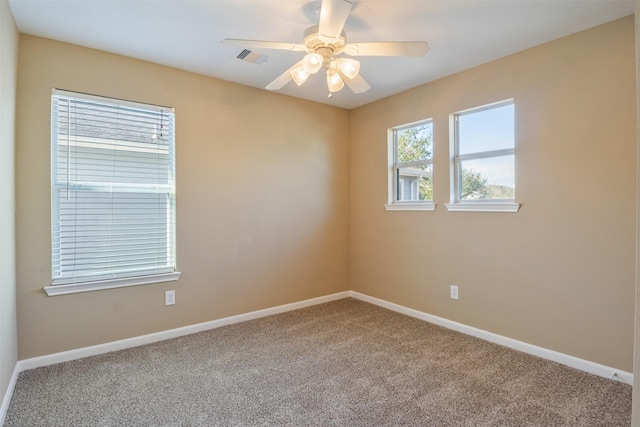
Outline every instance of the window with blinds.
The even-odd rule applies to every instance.
[[[52,284],[46,292],[56,293],[56,289],[81,286],[83,290],[176,280],[175,235],[175,166],[174,109],[54,90],[52,99]]]

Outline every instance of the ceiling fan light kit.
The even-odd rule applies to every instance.
[[[300,86],[307,80],[310,75],[310,73],[305,69],[304,64],[300,64],[300,65],[295,66],[295,68],[291,69],[291,76],[296,84]]]
[[[335,68],[328,68],[326,73],[327,77],[327,85],[330,92],[331,93],[339,91],[344,87],[344,81],[340,76]]]
[[[360,69],[360,62],[356,60],[348,58],[336,58],[335,62],[336,62],[338,68],[347,78],[351,79],[355,78],[358,74]]]
[[[292,80],[300,87],[312,74],[318,73],[324,66],[326,72],[329,95],[342,89],[345,84],[356,94],[365,92],[371,87],[360,74],[360,62],[354,59],[336,56],[342,53],[351,56],[425,56],[429,49],[428,44],[420,41],[406,42],[384,42],[346,43],[346,34],[342,31],[352,7],[351,0],[322,0],[319,25],[308,28],[305,32],[302,44],[295,44],[254,40],[226,39],[221,42],[231,46],[239,46],[245,48],[251,47],[306,52],[305,57],[300,61],[287,70],[265,87],[269,90],[279,90]]]
[[[308,53],[303,60],[303,65],[308,74],[314,74],[318,72],[323,66],[324,58],[320,54],[314,53]]]

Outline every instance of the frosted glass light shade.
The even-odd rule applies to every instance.
[[[337,58],[336,61],[337,66],[342,73],[348,78],[351,79],[355,78],[359,71],[360,65],[359,61],[353,59],[347,58]]]
[[[318,72],[322,67],[324,59],[320,54],[314,53],[309,53],[304,57],[303,62],[303,66],[305,70],[308,74],[314,74]]]
[[[336,70],[330,67],[327,71],[327,82],[328,88],[330,92],[335,92],[340,91],[344,87],[344,83],[342,79]]]
[[[300,86],[308,79],[309,75],[309,73],[305,70],[304,65],[300,65],[291,70],[291,76],[297,85]]]

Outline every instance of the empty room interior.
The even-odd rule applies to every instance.
[[[132,17],[121,17],[103,2],[0,0],[0,365],[1,425],[21,375],[29,370],[308,307],[353,299],[567,365],[598,377],[632,386],[635,358],[638,162],[637,31],[637,1],[592,2],[617,4],[624,13],[510,52],[465,67],[465,56],[485,48],[481,40],[446,58],[459,68],[428,74],[430,63],[440,58],[438,38],[456,37],[454,32],[423,30],[420,16],[401,15],[406,21],[383,27],[385,14],[375,9],[421,2],[317,1],[317,7],[349,3],[344,29],[351,41],[412,40],[428,42],[429,52],[409,58],[361,58],[360,77],[348,79],[343,90],[332,90],[323,76],[313,75],[300,87],[289,78],[282,90],[264,90],[265,86],[304,56],[304,52],[260,51],[271,57],[263,63],[249,63],[235,57],[239,50],[220,43],[225,38],[276,40],[298,44],[311,21],[300,11],[260,25],[260,29],[292,26],[290,38],[282,40],[284,32],[252,31],[249,22],[239,27],[238,6],[228,6],[235,23],[210,33],[217,56],[210,73],[196,63],[182,67],[197,50],[178,45],[171,26],[158,30],[165,55],[155,60],[137,48],[144,34],[131,29]],[[51,108],[67,95],[163,107],[173,114],[175,138],[172,225],[166,225],[172,261],[159,282],[77,283],[57,269],[57,207],[68,206],[69,180],[61,190],[51,170],[63,167],[53,161],[54,128]],[[465,157],[461,122],[502,107],[511,112],[512,146]],[[28,15],[42,6],[55,21],[55,5],[110,23],[123,51],[98,46],[100,31],[71,27],[57,39],[48,34],[47,14]],[[206,27],[207,12],[235,2],[187,2],[132,2],[130,13],[149,11],[149,23],[162,13],[173,12],[175,20],[194,17],[183,29]],[[466,165],[483,165],[493,155],[510,160],[511,181],[479,196],[464,194]],[[426,129],[426,157],[401,164],[399,149],[404,131]],[[257,15],[267,4],[290,11],[303,10],[308,2],[247,1],[243,8]],[[412,64],[424,64],[422,83],[385,87],[385,81],[409,75]],[[526,2],[520,8],[546,3],[551,16],[554,4],[587,2]],[[329,76],[335,60],[320,50]],[[451,2],[460,5],[511,3],[509,2]],[[69,141],[56,143],[56,151],[71,147]],[[538,33],[553,32],[540,21]],[[356,84],[372,88],[358,95]],[[436,13],[442,2],[428,2]],[[462,14],[473,26],[474,14]],[[214,74],[217,62],[226,74]],[[634,396],[633,418],[640,403]]]

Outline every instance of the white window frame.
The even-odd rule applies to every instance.
[[[431,158],[417,161],[407,162],[398,162],[397,155],[397,136],[398,132],[427,124],[431,125],[433,131],[433,119],[425,119],[388,129],[388,203],[384,205],[386,210],[391,211],[401,210],[408,211],[434,211],[436,206],[433,200],[412,200],[408,201],[398,200],[398,187],[405,184],[402,182],[398,183],[398,171],[402,168],[412,167],[431,166],[432,170],[431,178],[433,183],[433,162],[435,146],[434,141],[432,141],[432,154]]]
[[[513,199],[492,199],[460,200],[461,186],[461,173],[460,164],[464,161],[480,159],[487,159],[510,155],[516,156],[515,145],[515,134],[514,137],[514,147],[503,149],[482,151],[460,155],[459,122],[459,116],[476,113],[508,105],[515,105],[514,98],[493,103],[457,112],[450,115],[450,152],[452,153],[450,165],[451,175],[451,191],[450,198],[451,202],[445,205],[448,211],[475,212],[502,212],[513,213],[518,212],[520,205]]]
[[[175,244],[175,138],[173,122],[174,110],[171,108],[53,89],[52,94],[51,162],[52,226],[52,283],[44,288],[49,296],[179,280],[180,272],[176,271]],[[58,173],[58,149],[64,145],[68,148],[72,146],[69,138],[73,135],[70,130],[66,133],[67,142],[62,144],[57,131],[58,125],[54,116],[58,103],[65,99],[72,99],[105,104],[124,109],[133,109],[161,113],[162,117],[170,117],[171,126],[164,130],[168,146],[167,156],[168,166],[163,168],[169,181],[165,183],[158,182],[156,177],[156,184],[142,183],[136,184],[133,180],[126,182],[82,182],[82,178],[74,180],[68,176],[62,179]],[[169,207],[160,207],[166,214],[166,239],[162,238],[160,247],[167,251],[167,264],[152,269],[148,266],[132,268],[125,272],[121,266],[117,272],[107,268],[94,269],[84,273],[75,273],[63,274],[61,247],[62,238],[67,234],[60,227],[61,208],[60,193],[74,191],[76,197],[81,193],[103,197],[113,191],[129,193],[164,194]],[[90,148],[102,143],[101,149],[110,149],[104,147],[104,141],[112,141],[85,136],[81,136],[79,142],[75,142],[75,146]],[[121,150],[149,152],[149,148],[139,147],[144,143],[126,142],[128,148],[115,148],[111,150]],[[76,236],[75,225],[69,232]],[[156,138],[155,133],[150,138]]]

